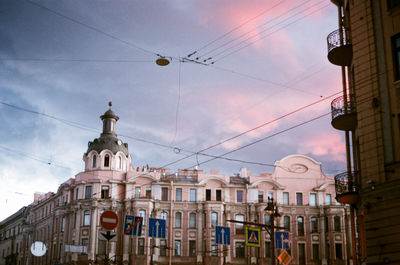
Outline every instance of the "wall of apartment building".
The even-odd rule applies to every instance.
[[[396,1],[388,0],[356,1],[333,1],[343,7],[346,35],[350,35],[353,48],[353,60],[348,72],[348,79],[350,86],[354,91],[357,110],[357,127],[354,133],[356,137],[352,146],[356,151],[352,163],[359,171],[359,177],[357,181],[360,188],[360,199],[356,205],[359,224],[358,230],[365,232],[366,254],[360,249],[359,257],[369,264],[396,264],[400,262],[400,222],[397,216],[400,198],[400,169],[400,77],[395,75],[396,67],[395,62],[396,56],[392,39],[400,34],[400,4]]]
[[[29,235],[29,241],[24,246],[30,264],[87,264],[96,260],[101,262],[107,250],[111,258],[135,264],[149,264],[153,253],[153,262],[160,264],[220,264],[224,261],[230,264],[268,264],[270,260],[270,235],[265,231],[261,231],[261,248],[244,246],[245,238],[243,226],[229,222],[228,220],[238,220],[265,223],[264,209],[267,205],[267,197],[272,195],[282,216],[276,223],[284,227],[284,218],[289,217],[291,254],[294,258],[292,264],[299,264],[299,247],[304,246],[304,261],[308,264],[345,264],[350,256],[346,232],[349,225],[347,208],[336,204],[333,177],[324,175],[321,170],[321,164],[308,157],[295,155],[279,160],[273,173],[254,176],[243,168],[237,176],[231,177],[215,172],[207,175],[201,171],[181,171],[177,175],[148,170],[142,171],[115,172],[95,170],[88,170],[67,181],[60,186],[57,192],[37,201],[29,207],[25,235]],[[98,238],[99,231],[102,230],[99,220],[101,213],[110,209],[119,215],[119,224],[116,229],[118,241],[107,243]],[[163,240],[147,238],[148,217],[165,218],[167,225],[166,249],[160,249]],[[123,234],[123,221],[126,214],[146,217],[141,237],[128,237]],[[216,245],[215,225],[229,226],[231,230],[231,246]],[[38,240],[43,241],[48,247],[47,253],[42,257],[34,257],[29,254],[29,245]],[[87,253],[73,253],[65,251],[65,245],[87,245]],[[299,229],[298,217],[303,217],[304,229]],[[190,221],[190,214],[195,214],[195,226]],[[104,186],[109,186],[108,195],[101,191]],[[163,189],[167,189],[167,197],[163,196]],[[175,246],[179,243],[181,247],[179,252]],[[193,199],[193,189],[197,195]],[[181,221],[175,220],[180,216]],[[90,195],[85,193],[90,190]]]

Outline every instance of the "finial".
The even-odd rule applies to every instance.
[[[110,110],[112,106],[112,101],[109,101],[108,106],[109,104]]]

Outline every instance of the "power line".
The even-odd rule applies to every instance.
[[[272,10],[278,6],[282,4],[287,0],[282,0],[277,4],[273,6],[266,9],[254,17],[251,18],[247,20],[241,24],[232,29],[221,36],[206,44],[200,48],[199,48],[187,56],[188,57],[190,57],[198,52],[203,49],[209,46],[214,43],[230,34],[238,29],[242,27],[251,21],[259,17]]]
[[[48,58],[0,58],[0,61],[23,61],[44,62],[87,62],[92,63],[90,62],[98,63],[96,62],[105,63],[133,63],[150,62],[154,63],[154,60],[129,60],[109,59],[78,59]]]
[[[171,165],[186,159],[198,154],[203,155],[205,155],[201,152],[203,152],[232,140],[244,135],[248,133],[259,129],[284,118],[303,110],[314,105],[324,101],[332,97],[341,93],[342,92],[338,92],[324,98],[299,108],[281,116],[272,120],[259,125],[253,128],[231,137],[212,145],[197,152],[177,160],[169,163],[160,168],[164,168]]]
[[[207,55],[224,47],[233,42],[240,39],[250,33],[256,31],[256,29],[252,29],[244,33],[239,36],[232,39],[216,47],[200,56],[198,57],[207,57]],[[299,5],[296,6],[277,16],[260,25],[261,27],[268,24],[269,23],[280,18],[294,10],[298,9],[299,7],[303,7],[306,3],[311,1],[312,0],[308,0],[304,2],[303,2]],[[277,25],[278,25],[294,16],[292,16],[266,29],[259,33],[265,32],[268,29],[272,28]],[[243,40],[246,41],[252,38],[254,36],[250,36],[252,37]],[[209,55],[209,57],[213,58],[213,56]],[[304,11],[302,10],[300,13],[302,12]],[[294,15],[300,14],[298,13]],[[242,43],[241,41],[239,44]]]
[[[331,5],[329,4],[327,4],[315,10],[314,10],[306,15],[295,20],[272,32],[264,36],[259,38],[251,43],[250,43],[235,50],[215,60],[214,59],[214,63],[223,59],[245,48],[251,45],[255,42],[257,42],[277,32],[282,29],[287,27],[317,12]],[[226,52],[227,50],[227,49],[213,56],[212,57],[214,58]]]
[[[157,53],[139,46],[131,42],[126,41],[118,37],[104,31],[95,27],[82,22],[72,18],[57,11],[51,9],[38,3],[36,3],[30,0],[24,0],[27,2],[42,9],[52,13],[67,20],[72,22],[96,32],[118,41],[127,45],[135,48],[147,53],[159,56],[161,55]]]
[[[220,159],[227,155],[232,153],[243,149],[273,137],[283,133],[301,126],[331,114],[331,111],[327,113],[323,114],[314,118],[310,119],[306,121],[290,127],[286,129],[280,131],[273,134],[249,143],[240,147],[224,153],[220,155],[214,157],[210,159],[197,164],[186,169],[188,169],[207,163],[216,159]]]

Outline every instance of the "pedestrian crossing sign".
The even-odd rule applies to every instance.
[[[259,228],[245,227],[245,232],[246,238],[245,236],[246,241],[245,242],[246,246],[260,247],[261,245],[260,239],[261,237],[261,229]]]

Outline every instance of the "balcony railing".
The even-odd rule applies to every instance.
[[[341,203],[349,204],[353,204],[357,203],[358,199],[359,186],[354,182],[357,178],[357,172],[345,172],[335,176],[335,182],[336,200]]]
[[[331,109],[332,121],[331,123],[333,127],[339,130],[355,130],[357,122],[356,109],[355,101],[353,95],[348,95],[346,98],[342,96],[335,99],[331,102]]]
[[[342,31],[343,33],[343,39],[341,42],[340,35],[340,31],[339,29],[334,31],[327,36],[328,54],[328,60],[333,64],[341,66],[347,66],[351,64],[352,58],[352,46],[350,42],[346,37],[344,28]]]

